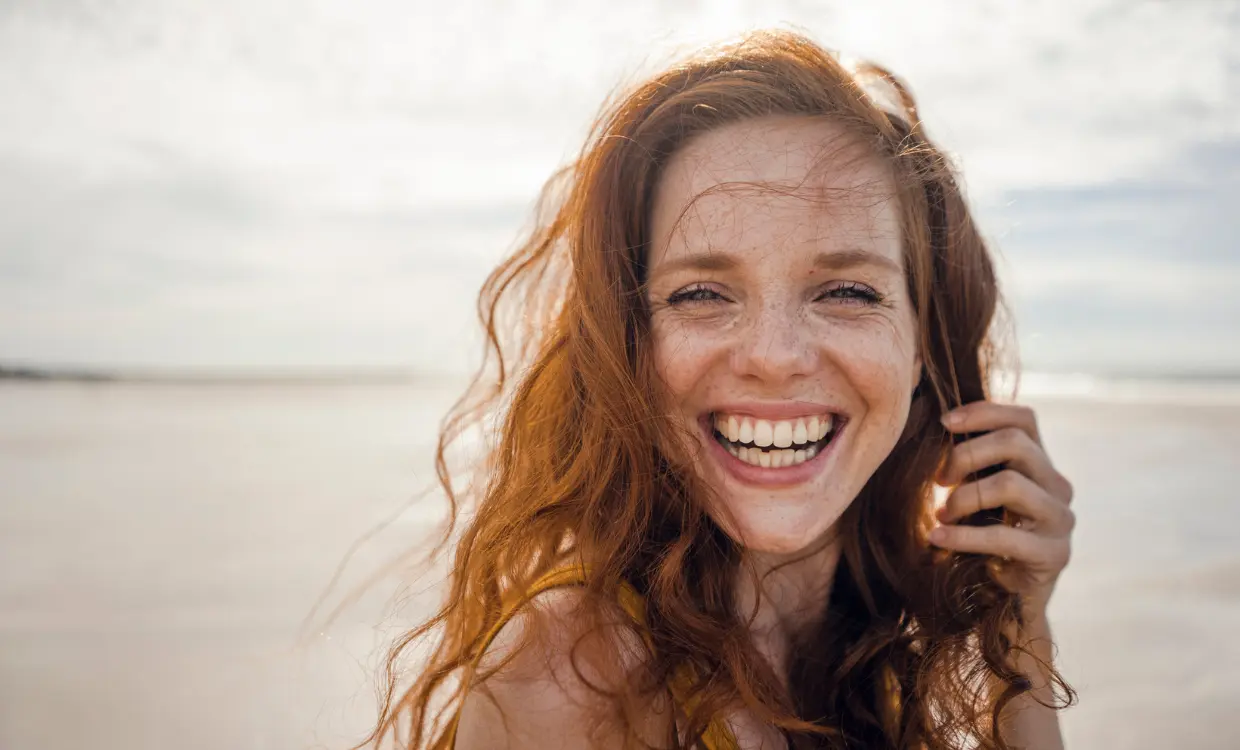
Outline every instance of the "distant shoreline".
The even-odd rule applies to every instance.
[[[101,372],[61,370],[48,370],[36,368],[0,366],[0,380],[40,381],[63,380],[97,382],[115,380],[115,377]]]
[[[434,372],[392,368],[354,369],[330,369],[292,368],[281,370],[239,369],[109,368],[0,364],[0,381],[110,383],[231,384],[336,384],[458,382],[466,381],[473,373]],[[1103,382],[1205,384],[1240,384],[1240,370],[1202,371],[1091,372],[1027,369],[1021,372],[1022,385],[1046,378],[1062,381]]]
[[[57,383],[81,383],[222,385],[368,384],[424,383],[439,380],[452,381],[460,380],[458,376],[446,374],[422,373],[411,370],[296,370],[281,371],[123,369],[111,370],[76,368],[13,366],[0,365],[0,382]]]
[[[102,368],[0,363],[0,384],[15,383],[150,384],[154,386],[360,386],[388,384],[392,386],[426,386],[437,383],[458,386],[468,381],[472,373],[432,372],[393,368],[353,369],[280,369]],[[1027,394],[1086,395],[1105,391],[1167,387],[1179,389],[1218,388],[1240,393],[1240,371],[1187,372],[1079,372],[1026,369],[1021,374],[1021,392]],[[1001,384],[1005,378],[1000,373],[996,381]]]

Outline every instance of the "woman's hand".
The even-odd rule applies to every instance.
[[[989,433],[955,445],[938,481],[941,485],[954,488],[936,515],[941,524],[932,530],[928,539],[935,545],[952,550],[993,555],[1003,559],[996,576],[1003,586],[1020,594],[1027,622],[1043,620],[1054,585],[1070,558],[1070,536],[1076,520],[1069,506],[1073,495],[1071,483],[1054,468],[1041,443],[1034,413],[1029,407],[977,401],[943,414],[943,423],[951,433]],[[967,526],[956,522],[980,510],[1006,507],[1011,525]],[[998,464],[1006,464],[1006,468],[990,476],[962,484],[968,475]]]

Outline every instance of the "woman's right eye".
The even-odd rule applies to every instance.
[[[675,292],[666,299],[668,305],[676,305],[686,303],[700,303],[726,300],[723,296],[712,288],[702,285],[692,285]]]

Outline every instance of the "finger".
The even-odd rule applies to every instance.
[[[1066,564],[1068,553],[1068,543],[1066,538],[1055,538],[1040,536],[1030,531],[1001,525],[983,527],[961,526],[939,526],[931,531],[928,538],[934,544],[945,549],[997,556],[1039,567],[1059,568]]]
[[[1038,528],[1055,533],[1070,533],[1075,524],[1075,516],[1068,507],[1051,496],[1045,489],[1023,474],[1010,468],[991,476],[961,485],[952,491],[937,514],[938,519],[945,524],[952,524],[980,510],[1004,507],[1020,516],[1033,522]]]
[[[1049,489],[1055,486],[1058,475],[1045,451],[1023,430],[1013,427],[1005,427],[957,444],[951,448],[948,461],[940,473],[939,480],[945,487],[963,483],[968,476],[988,467],[1003,464],[1024,474],[1038,484]]]
[[[1002,404],[986,400],[966,404],[942,415],[943,424],[950,432],[959,433],[990,431],[1006,427],[1016,427],[1026,432],[1039,445],[1041,442],[1035,412],[1027,406],[1015,404]]]

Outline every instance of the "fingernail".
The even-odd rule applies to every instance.
[[[937,526],[930,531],[928,535],[929,542],[937,543],[942,542],[946,536],[946,530],[941,526]]]
[[[960,422],[963,416],[959,413],[954,411],[944,413],[941,417],[941,422],[947,426],[952,426]]]

